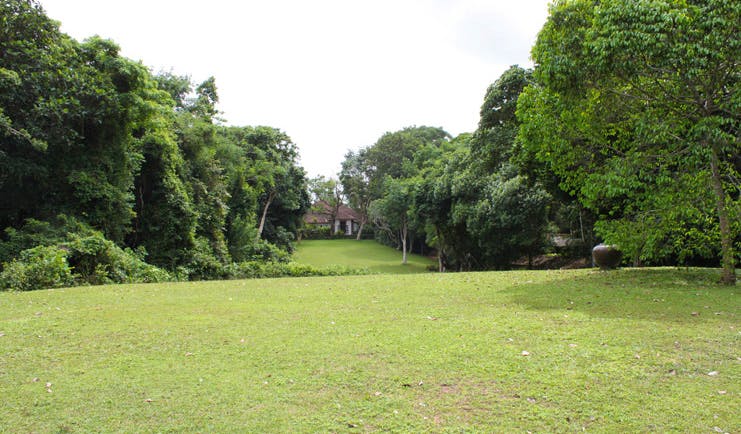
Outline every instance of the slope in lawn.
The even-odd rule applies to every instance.
[[[294,257],[295,262],[320,267],[335,265],[345,266],[351,268],[367,268],[373,273],[390,273],[394,274],[407,273],[420,273],[428,271],[427,267],[435,264],[434,260],[418,255],[412,254],[408,255],[408,265],[401,264],[402,256],[401,252],[389,247],[380,244],[372,240],[341,240],[305,240],[298,244]]]

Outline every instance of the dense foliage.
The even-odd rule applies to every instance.
[[[596,231],[609,242],[618,243],[633,262],[680,262],[700,258],[722,258],[725,283],[735,282],[734,266],[741,244],[740,196],[741,148],[738,138],[741,108],[739,24],[741,20],[741,3],[724,0],[706,0],[694,2],[654,1],[637,2],[572,0],[556,2],[532,52],[536,64],[534,85],[529,86],[520,100],[521,139],[525,147],[559,176],[563,187],[600,216]]]
[[[0,220],[0,258],[3,288],[29,289],[85,282],[92,283],[231,277],[232,262],[284,260],[308,202],[305,173],[297,164],[297,149],[285,133],[270,127],[224,127],[218,122],[216,82],[212,77],[195,87],[188,78],[166,73],[155,75],[139,63],[120,56],[118,47],[111,41],[94,37],[80,43],[60,32],[57,23],[49,19],[35,0],[11,0],[0,2]]]
[[[346,156],[341,179],[350,200],[359,206],[368,202],[366,211],[384,239],[406,252],[418,239],[437,249],[441,268],[478,269],[509,267],[516,258],[531,258],[549,247],[549,240],[567,240],[565,251],[575,256],[585,255],[598,240],[618,245],[632,264],[722,264],[724,282],[733,284],[741,243],[741,147],[738,140],[741,107],[739,97],[739,72],[741,4],[724,0],[708,0],[699,2],[562,0],[554,3],[532,53],[536,65],[533,71],[512,67],[489,87],[483,102],[478,130],[451,140],[443,131],[422,127],[387,133],[372,146]]]
[[[360,214],[358,240],[365,232],[403,252],[437,253],[439,271],[509,268],[517,261],[531,265],[535,256],[554,251],[584,258],[599,240],[618,245],[632,264],[722,265],[724,282],[733,284],[741,245],[741,170],[739,73],[741,3],[724,0],[685,1],[556,0],[533,49],[534,70],[512,66],[486,90],[476,131],[453,137],[439,127],[415,126],[384,134],[371,146],[347,153],[337,180],[318,177],[309,182],[298,162],[298,150],[286,133],[272,127],[224,126],[219,118],[217,86],[213,77],[197,85],[186,76],[152,72],[141,64],[120,56],[116,43],[96,37],[79,42],[61,33],[36,0],[0,1],[0,231],[0,288],[28,289],[87,283],[204,279],[272,275],[322,274],[290,265],[290,254],[311,199],[325,201],[335,216],[341,203],[347,202]]]
[[[524,256],[531,258],[547,247],[548,223],[547,215],[551,197],[534,176],[529,176],[514,157],[517,153],[515,142],[518,126],[515,111],[517,97],[527,83],[530,72],[513,66],[488,90],[482,110],[481,122],[475,134],[464,134],[453,139],[443,129],[427,127],[412,127],[384,135],[372,146],[357,153],[347,154],[341,175],[345,191],[357,203],[368,202],[367,212],[380,240],[396,246],[402,251],[402,262],[406,261],[406,254],[417,246],[422,253],[426,248],[435,248],[438,254],[439,269],[466,270],[510,267],[513,261]]]

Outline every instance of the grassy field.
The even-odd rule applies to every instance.
[[[715,285],[718,275],[709,271],[627,270],[606,273],[582,270],[571,271],[390,275],[87,287],[20,293],[0,293],[0,432],[577,432],[741,432],[741,334],[739,289]]]
[[[410,254],[406,265],[401,264],[402,256],[401,252],[389,247],[380,244],[373,240],[336,239],[338,240],[305,240],[297,244],[297,249],[293,256],[294,261],[319,267],[338,265],[346,266],[350,268],[366,268],[372,273],[384,273],[399,274],[428,272],[427,267],[431,265],[436,265],[436,261],[419,255]]]

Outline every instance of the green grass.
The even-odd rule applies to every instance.
[[[741,334],[739,288],[716,286],[717,272],[658,270],[512,272],[359,276],[88,287],[19,293],[0,293],[0,432],[539,432],[739,432],[741,428]]]
[[[419,255],[412,254],[408,255],[408,264],[401,264],[402,256],[401,252],[390,247],[382,245],[373,240],[335,239],[337,240],[305,240],[298,243],[293,258],[296,262],[317,267],[323,267],[335,265],[345,266],[349,268],[366,268],[372,273],[387,273],[392,274],[421,273],[428,272],[427,266],[436,266],[436,261]]]

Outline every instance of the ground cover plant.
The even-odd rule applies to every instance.
[[[297,263],[310,265],[316,267],[324,267],[336,265],[340,265],[351,268],[363,268],[372,273],[387,273],[398,274],[427,272],[429,267],[435,267],[436,263],[433,259],[413,254],[408,255],[407,264],[401,264],[402,258],[401,252],[372,240],[336,239],[334,240],[304,240],[297,244],[293,259]]]
[[[632,269],[605,273],[590,270],[360,276],[116,285],[0,294],[0,431],[9,432],[500,432],[739,432],[740,428],[741,358],[738,287],[719,286],[717,271]]]

